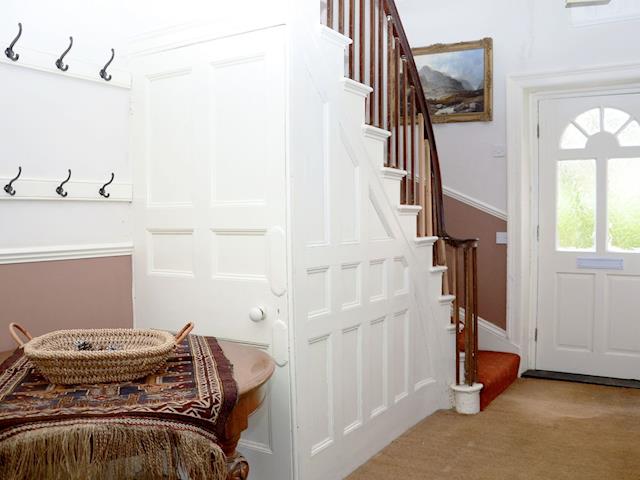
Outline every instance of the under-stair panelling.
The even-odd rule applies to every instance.
[[[300,137],[320,139],[313,155],[295,155],[307,146],[293,139],[292,166],[293,249],[296,333],[295,344],[296,370],[305,374],[296,378],[300,478],[312,480],[341,478],[392,439],[436,409],[450,407],[448,388],[453,379],[454,337],[449,333],[450,305],[440,305],[441,279],[432,274],[434,237],[417,238],[418,205],[400,205],[401,183],[407,172],[384,167],[389,132],[366,124],[366,102],[372,88],[342,77],[342,65],[333,58],[341,58],[350,40],[322,27],[318,45],[311,41],[305,55],[310,61],[292,74],[306,83],[297,86],[301,102],[293,98],[292,121],[298,125]],[[318,192],[323,199],[311,198],[308,192]],[[324,231],[320,242],[316,231]]]

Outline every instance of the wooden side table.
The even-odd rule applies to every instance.
[[[275,369],[275,364],[269,355],[258,349],[229,342],[220,341],[220,344],[225,354],[234,367],[234,377],[238,386],[238,402],[227,421],[223,438],[220,438],[220,445],[227,457],[228,476],[226,480],[244,480],[248,478],[249,472],[249,465],[245,458],[237,452],[236,448],[242,432],[248,427],[248,418],[262,403],[266,395],[266,384],[273,374]],[[10,356],[12,352],[0,352],[0,363]]]
[[[244,480],[248,478],[249,472],[249,465],[245,458],[237,452],[236,448],[242,432],[248,427],[248,418],[263,402],[267,391],[266,384],[273,374],[275,369],[275,364],[271,357],[263,351],[256,348],[249,347],[230,342],[220,341],[220,345],[227,357],[234,366],[234,377],[238,386],[238,403],[230,415],[226,423],[224,437],[220,439],[220,444],[227,458],[228,475],[227,480]]]

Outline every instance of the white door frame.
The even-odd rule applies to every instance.
[[[519,347],[522,359],[520,370],[535,369],[535,333],[537,314],[537,278],[538,252],[537,248],[538,148],[537,134],[538,112],[538,102],[542,99],[584,94],[623,93],[640,87],[640,63],[593,67],[581,69],[509,75],[507,79],[507,147],[508,229],[507,276],[507,338]]]

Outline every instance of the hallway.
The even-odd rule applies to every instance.
[[[520,379],[484,411],[476,416],[461,416],[452,411],[439,411],[399,438],[351,475],[348,480],[384,480],[392,478],[443,480],[560,479],[635,480],[640,479],[640,390],[531,379]]]

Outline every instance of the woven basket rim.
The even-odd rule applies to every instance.
[[[165,353],[175,347],[175,336],[171,333],[166,331],[153,329],[136,329],[119,328],[115,329],[73,329],[53,331],[34,338],[24,345],[24,353],[28,358],[43,359],[79,360],[88,359],[120,359],[143,356],[152,356]],[[96,351],[88,350],[41,350],[42,346],[51,340],[65,335],[83,336],[116,334],[120,336],[135,336],[152,334],[161,341],[158,345],[143,347],[132,350],[100,350]]]

